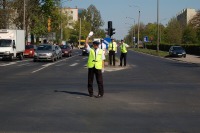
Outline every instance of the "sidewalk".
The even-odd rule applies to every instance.
[[[187,53],[186,58],[171,58],[169,59],[181,61],[188,63],[196,64],[200,65],[200,56],[192,55],[188,54]]]

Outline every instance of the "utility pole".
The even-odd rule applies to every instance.
[[[3,4],[2,2],[3,6],[2,4],[3,9],[3,13],[5,17],[3,20],[2,18],[3,22],[3,28],[7,29],[5,28],[7,28],[7,23],[6,22],[7,18],[6,5],[6,0],[3,0]]]
[[[140,38],[139,40],[140,35],[139,37],[140,31],[140,12],[139,10],[138,23],[138,34],[137,45],[138,43],[137,48],[139,48],[139,42]]]
[[[157,52],[159,52],[159,40],[160,42],[159,38],[160,39],[159,35],[160,37],[159,32],[159,0],[157,0]]]
[[[80,19],[80,23],[79,36],[79,45],[80,47],[81,37],[81,17]]]

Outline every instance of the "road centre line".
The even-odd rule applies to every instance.
[[[11,62],[7,64],[4,64],[0,65],[1,66],[7,66],[12,65],[17,63],[15,62]]]
[[[75,64],[71,64],[70,66],[75,66],[79,64],[77,63],[73,63]]]
[[[30,64],[31,63],[23,63],[25,64],[16,65],[18,66],[22,66]]]
[[[35,73],[44,69],[48,67],[53,65],[62,61],[66,61],[66,60],[77,56],[78,55],[74,55],[74,56],[66,59],[62,59],[53,63],[49,63],[41,66],[44,66],[36,70],[31,72],[31,73]]]

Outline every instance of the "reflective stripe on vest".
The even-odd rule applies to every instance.
[[[104,50],[100,49],[99,50],[96,56],[95,57],[95,50],[93,49],[91,49],[89,53],[88,62],[87,64],[88,68],[92,68],[95,67],[97,69],[102,69],[102,57],[103,51]],[[96,60],[95,58],[96,57]]]
[[[127,53],[127,50],[125,44],[123,43],[120,47],[122,53]]]

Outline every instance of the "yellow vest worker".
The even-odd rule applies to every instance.
[[[127,52],[127,47],[129,47],[129,45],[123,42],[125,41],[121,40],[120,51],[121,51],[120,60],[120,66],[122,66],[122,62],[124,59],[124,66],[126,66]]]
[[[111,39],[112,42],[108,44],[110,45],[108,46],[109,54],[109,63],[110,67],[111,65],[115,66],[115,54],[117,50],[117,45],[115,41],[114,43],[114,39]]]
[[[102,70],[102,58],[103,50],[101,49],[99,49],[97,56],[95,52],[95,50],[93,48],[90,50],[87,66],[89,67],[87,68],[91,68],[95,67],[95,68],[100,70],[101,68]]]
[[[120,49],[122,53],[127,53],[127,47],[126,49],[127,45],[128,44],[123,43],[120,45]]]
[[[93,81],[95,76],[96,78],[96,79],[98,86],[98,96],[97,94],[96,98],[100,98],[103,97],[104,93],[103,81],[102,68],[103,63],[101,63],[105,60],[105,56],[102,49],[100,49],[98,45],[99,45],[99,43],[98,41],[94,41],[93,44],[93,48],[90,48],[89,44],[88,46],[89,35],[86,40],[86,42],[85,46],[88,51],[89,51],[89,55],[87,64],[88,70],[88,88],[89,96],[91,97],[95,96],[93,94]]]

